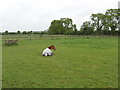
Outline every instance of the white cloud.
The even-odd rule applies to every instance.
[[[29,30],[43,30],[48,29],[52,20],[59,19],[65,17],[73,18],[72,19],[75,24],[77,24],[78,29],[79,29],[82,23],[87,20],[90,20],[90,15],[93,13],[99,13],[99,12],[103,13],[107,10],[106,9],[114,8],[118,8],[118,1],[120,0],[0,0],[0,31],[4,31],[6,30],[11,31],[15,31],[22,30],[20,31]]]

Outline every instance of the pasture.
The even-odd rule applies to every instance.
[[[12,36],[11,38],[14,39],[18,39],[18,45],[10,46],[4,46],[4,40],[10,38],[10,36],[3,36],[2,55],[3,81],[2,86],[3,84],[3,88],[117,88],[118,86],[118,39],[117,37],[107,36],[109,37],[103,36],[64,36],[60,35],[58,36],[54,36],[50,35],[52,36],[29,36],[27,39],[23,37],[16,36],[16,37]],[[57,51],[54,51],[55,55],[53,56],[47,57],[43,57],[41,54],[43,49],[53,44],[56,46]]]

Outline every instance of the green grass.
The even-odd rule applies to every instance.
[[[30,40],[19,40],[18,45],[14,46],[3,46],[2,51],[3,55],[3,88],[109,88],[107,87],[113,88],[117,88],[118,86],[118,41],[117,37],[100,37],[98,38],[94,37],[90,37],[90,39],[83,38],[79,38],[55,39],[48,38],[50,39]],[[53,52],[55,53],[55,55],[50,57],[45,57],[41,56],[42,50],[51,44],[55,45],[57,50]]]

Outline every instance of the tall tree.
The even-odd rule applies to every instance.
[[[80,30],[81,34],[89,35],[93,33],[93,27],[90,21],[87,21],[83,23]]]
[[[27,34],[27,32],[25,31],[23,31],[22,34]]]
[[[10,33],[6,30],[5,33],[6,35]]]
[[[55,20],[53,21],[52,21],[50,26],[48,30],[48,34],[63,34],[64,32],[62,22],[61,20]]]
[[[72,34],[73,32],[73,24],[71,23],[73,23],[72,19],[68,18],[61,18],[60,21],[61,19],[64,30],[64,34]]]
[[[68,18],[62,18],[59,20],[54,20],[52,21],[50,26],[48,30],[48,34],[71,34],[74,32],[72,31],[77,31],[76,26],[77,25],[73,24],[72,19]]]
[[[105,14],[107,17],[106,16],[108,25],[112,32],[113,32],[117,29],[119,24],[118,23],[119,20],[118,9],[108,9]]]
[[[19,31],[17,31],[17,34],[21,34],[21,32]]]
[[[102,29],[103,25],[104,26],[103,22],[104,24],[103,20],[105,17],[102,13],[98,13],[96,14],[92,14],[91,17],[92,23],[94,27],[95,30],[96,28],[97,32],[100,32]]]
[[[32,31],[28,31],[27,33],[28,35],[32,34]]]
[[[102,34],[107,35],[110,33],[109,28],[107,17],[107,15],[104,15],[103,19],[102,20],[103,27],[102,28]]]
[[[73,34],[78,34],[77,27],[76,29],[76,24],[73,24],[72,28],[73,30]]]

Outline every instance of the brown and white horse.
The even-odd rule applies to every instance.
[[[42,55],[45,56],[53,56],[54,53],[51,51],[51,49],[56,50],[55,46],[53,45],[50,46],[43,51]]]

